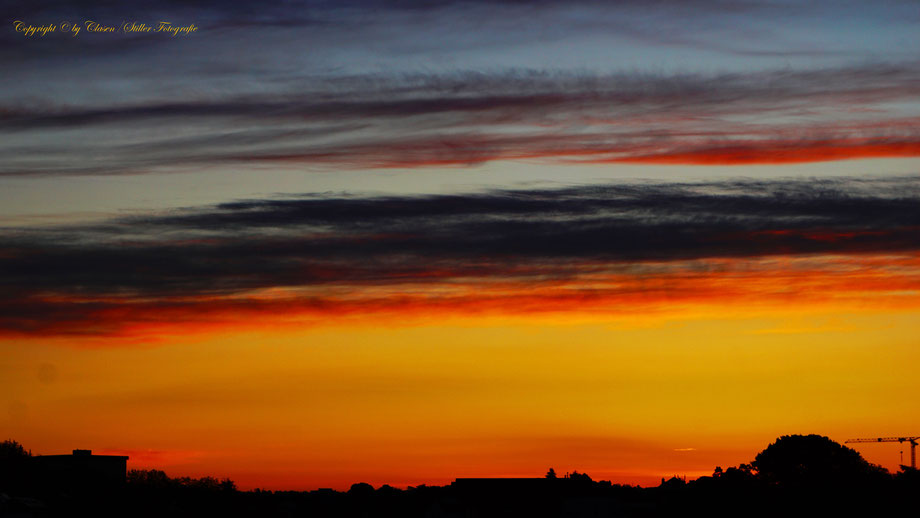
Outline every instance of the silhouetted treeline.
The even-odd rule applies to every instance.
[[[920,490],[920,472],[904,467],[895,475],[865,461],[857,452],[818,435],[782,436],[747,464],[723,469],[717,466],[712,475],[689,481],[674,477],[648,488],[592,480],[589,475],[577,472],[558,477],[552,468],[542,479],[460,479],[447,486],[422,486],[399,489],[385,485],[376,489],[367,483],[356,483],[347,491],[320,490],[310,491],[239,491],[230,479],[170,477],[160,470],[129,470],[125,484],[96,491],[49,489],[42,486],[41,477],[27,476],[30,454],[17,443],[8,440],[0,445],[0,516],[62,516],[85,512],[95,516],[348,517],[589,517],[611,516],[645,517],[707,514],[717,516],[870,516],[911,511]]]

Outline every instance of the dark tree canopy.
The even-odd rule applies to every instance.
[[[371,484],[360,482],[362,483],[358,483],[352,484],[348,492],[349,495],[360,497],[370,497],[374,495],[375,491]]]
[[[32,455],[20,444],[16,441],[7,439],[0,443],[0,460],[12,460],[25,458]]]
[[[21,444],[16,441],[8,439],[0,443],[0,493],[20,488],[23,482],[23,477],[27,463],[30,459],[31,453],[24,448]],[[0,515],[4,514],[0,511]]]
[[[858,452],[835,442],[826,437],[812,434],[782,436],[757,455],[752,465],[760,478],[767,482],[787,486],[820,485],[835,484],[843,482],[856,483],[887,473],[884,469],[865,461]]]
[[[567,476],[569,479],[575,481],[588,484],[593,482],[591,478],[588,474],[584,473],[580,473],[576,470]]]

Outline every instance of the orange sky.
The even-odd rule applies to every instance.
[[[903,225],[769,227],[758,231],[715,230],[699,236],[716,247],[705,257],[627,260],[578,256],[511,261],[474,259],[428,263],[418,258],[397,263],[414,269],[390,271],[384,262],[374,278],[361,275],[362,262],[305,263],[304,284],[286,283],[283,275],[270,287],[227,290],[164,290],[138,283],[120,291],[102,282],[93,290],[86,267],[50,272],[64,281],[60,289],[31,287],[7,315],[0,339],[0,429],[38,454],[59,454],[78,448],[130,456],[129,467],[164,469],[169,475],[230,477],[242,488],[298,489],[345,488],[356,482],[399,486],[447,483],[457,477],[540,476],[551,466],[560,474],[574,470],[617,483],[652,485],[672,475],[695,477],[750,460],[779,435],[817,433],[836,440],[915,433],[920,404],[906,396],[920,389],[917,375],[920,287],[920,256],[909,247],[915,227]],[[869,460],[896,471],[901,445],[866,445],[858,449]],[[131,281],[156,261],[118,270],[111,278]],[[10,249],[9,260],[38,251]]]
[[[6,410],[0,417],[3,430],[39,454],[63,453],[75,448],[130,455],[129,468],[163,468],[169,475],[228,476],[244,488],[346,488],[357,481],[398,486],[445,483],[462,476],[541,476],[551,465],[559,473],[574,470],[619,483],[655,484],[661,476],[709,474],[713,468],[746,462],[780,434],[817,433],[836,439],[905,433],[917,427],[918,403],[904,395],[920,388],[914,369],[920,354],[914,344],[920,326],[913,303],[900,310],[890,304],[856,310],[825,297],[820,302],[768,301],[758,306],[732,307],[731,298],[722,304],[681,304],[680,310],[639,315],[626,311],[509,315],[496,312],[405,321],[393,316],[339,324],[272,327],[248,314],[229,332],[210,327],[188,336],[177,332],[152,342],[115,337],[78,346],[69,338],[3,339],[0,369]],[[859,448],[868,459],[896,470],[898,445]],[[916,301],[916,290],[904,300]]]

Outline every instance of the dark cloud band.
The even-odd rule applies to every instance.
[[[872,180],[750,181],[685,184],[598,185],[534,191],[496,191],[469,195],[331,199],[310,197],[243,201],[155,216],[122,218],[91,226],[8,230],[0,243],[0,281],[6,328],[43,328],[57,321],[80,321],[75,329],[94,329],[88,314],[125,312],[140,304],[151,312],[195,311],[189,308],[251,307],[265,304],[249,295],[266,289],[301,290],[296,303],[317,310],[345,297],[354,311],[433,286],[479,286],[472,298],[507,297],[508,285],[529,285],[532,296],[563,282],[590,285],[598,276],[617,276],[628,279],[688,268],[697,269],[726,260],[759,260],[773,256],[796,257],[916,254],[920,248],[920,181],[916,177]],[[667,279],[655,290],[668,289]]]

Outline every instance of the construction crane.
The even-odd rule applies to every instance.
[[[920,436],[909,436],[905,437],[892,437],[870,438],[847,439],[844,443],[866,443],[889,442],[898,442],[900,443],[909,442],[911,447],[910,457],[911,455],[911,468],[916,469],[916,448],[920,439]]]

